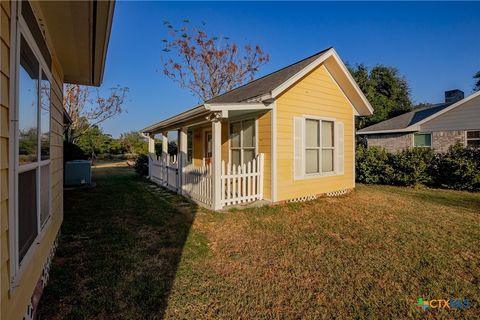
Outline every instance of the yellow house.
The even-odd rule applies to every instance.
[[[338,195],[355,187],[355,116],[372,114],[373,109],[333,48],[329,48],[316,54],[214,98],[196,107],[140,130],[149,137],[149,175],[152,180],[189,197],[216,210],[227,206],[247,203],[260,200],[267,203],[310,200],[320,195]],[[178,130],[178,156],[173,158],[167,155],[168,131]],[[157,133],[162,135],[162,154],[157,157],[154,152],[154,138]]]
[[[63,107],[63,82],[97,86],[101,83],[114,6],[112,1],[47,2],[1,0],[0,12],[1,37],[0,46],[0,216],[0,318],[10,320],[34,318],[37,304],[48,278],[49,265],[55,250],[56,239],[63,219],[63,137],[65,113]]]

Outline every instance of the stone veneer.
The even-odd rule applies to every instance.
[[[392,133],[390,134],[376,134],[366,135],[368,146],[376,146],[385,148],[389,152],[396,153],[408,148],[413,147],[413,133]],[[451,131],[440,131],[432,132],[432,148],[437,152],[446,152],[450,146],[455,144],[458,141],[465,144],[465,130],[453,130]]]
[[[432,132],[432,145],[433,149],[437,152],[446,152],[450,146],[455,144],[458,141],[466,145],[465,136],[465,131],[461,130],[453,130],[451,131],[440,131]]]
[[[368,146],[374,146],[381,147],[385,148],[388,152],[395,153],[399,152],[408,148],[413,145],[413,133],[392,133],[390,134],[374,134],[366,135]]]

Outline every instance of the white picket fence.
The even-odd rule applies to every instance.
[[[237,166],[237,165],[226,164],[222,160],[221,171],[221,200],[222,206],[241,204],[263,199],[263,173],[264,155],[260,154],[251,161],[245,164]]]
[[[193,199],[209,205],[212,203],[212,185],[211,164],[203,166],[195,166],[192,164],[188,164],[183,170],[183,178],[182,182],[183,184],[182,188],[185,195],[187,195]]]
[[[170,157],[167,157],[167,161],[164,161],[154,154],[150,154],[149,159],[149,170],[152,181],[207,205],[211,205],[213,201],[213,187],[212,164],[196,166],[189,164],[182,168],[182,178],[180,183],[179,175],[178,162],[172,163]],[[263,178],[264,154],[260,154],[248,163],[238,166],[222,161],[221,166],[221,206],[241,204],[263,199]]]
[[[151,180],[174,191],[178,191],[179,180],[178,177],[178,164],[170,162],[170,157],[167,157],[167,161],[163,161],[160,156],[153,154],[149,154],[149,168],[150,176]]]

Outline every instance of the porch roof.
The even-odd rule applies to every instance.
[[[244,103],[205,103],[190,109],[142,129],[141,133],[154,134],[176,129],[187,126],[191,126],[208,122],[213,113],[222,118],[228,118],[237,114],[270,110],[273,106],[269,103],[253,102],[248,102]]]

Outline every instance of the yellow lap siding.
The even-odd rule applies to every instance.
[[[277,112],[277,180],[278,200],[281,201],[310,195],[314,195],[354,187],[354,134],[353,130],[354,112],[349,102],[323,65],[321,65],[294,85],[279,97],[276,104]],[[333,118],[337,121],[344,123],[344,175],[328,176],[298,180],[294,180],[294,141],[293,122],[294,117],[306,115]]]
[[[270,200],[271,198],[271,135],[271,117],[272,113],[270,110],[269,112],[259,115],[258,120],[258,153],[264,153],[264,184],[263,193],[265,199]]]
[[[0,319],[21,319],[26,311],[35,287],[41,275],[44,266],[49,255],[54,241],[59,231],[63,216],[63,107],[62,103],[63,97],[63,76],[61,68],[55,59],[52,68],[53,80],[52,84],[51,137],[51,186],[52,204],[50,221],[44,229],[44,234],[30,260],[26,262],[23,272],[18,279],[18,283],[14,290],[10,291],[10,275],[9,220],[9,186],[8,169],[10,165],[9,160],[9,115],[10,101],[9,97],[10,83],[10,43],[10,1],[1,1],[1,24],[0,41],[2,56],[0,60],[1,93],[0,108],[0,214],[1,227],[0,229],[1,253],[0,270],[1,276],[0,299],[1,297],[0,314]]]

